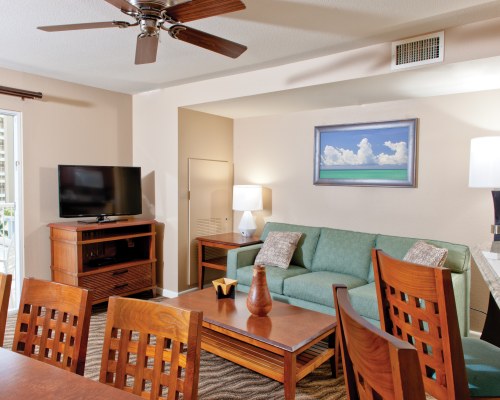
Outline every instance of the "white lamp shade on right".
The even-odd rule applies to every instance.
[[[471,139],[470,159],[469,182],[469,187],[480,188],[500,188],[500,136],[492,136],[488,137],[480,137]]]

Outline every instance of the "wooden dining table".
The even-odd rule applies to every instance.
[[[83,399],[96,400],[138,400],[140,397],[67,371],[0,347],[0,399],[36,399],[79,400]]]

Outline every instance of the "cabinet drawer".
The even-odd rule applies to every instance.
[[[92,290],[94,302],[99,299],[105,298],[111,296],[153,286],[152,285],[152,268],[151,264],[136,266],[84,276],[79,279],[79,286]]]

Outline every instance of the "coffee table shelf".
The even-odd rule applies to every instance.
[[[283,383],[285,382],[285,361],[284,352],[273,352],[259,348],[253,345],[203,327],[202,334],[202,348],[209,352],[236,363],[270,378]],[[329,347],[327,342],[321,340],[297,355],[296,362],[296,382],[303,378],[315,369],[333,357],[334,353],[334,349]]]
[[[203,328],[202,333],[202,348],[207,351],[214,354],[278,381],[283,382],[284,378],[283,372],[284,364],[283,357],[266,350],[259,349],[249,344],[222,334]],[[281,369],[281,373],[277,371]]]

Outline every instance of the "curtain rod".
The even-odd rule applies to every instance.
[[[2,86],[0,86],[0,94],[8,95],[13,96],[20,97],[24,100],[25,99],[41,99],[44,95],[40,92],[36,92],[19,89]]]

